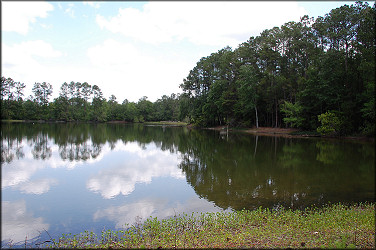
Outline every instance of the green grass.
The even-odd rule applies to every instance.
[[[25,120],[13,120],[10,119],[6,120],[1,120],[1,122],[25,122]]]
[[[185,126],[189,124],[185,122],[181,122],[167,121],[157,121],[155,122],[144,122],[144,124],[153,125],[166,125],[173,126],[171,125],[176,126]]]
[[[227,213],[195,213],[190,215],[184,214],[168,219],[159,220],[151,217],[142,224],[137,223],[126,230],[113,231],[109,230],[105,231],[99,236],[87,231],[76,236],[65,235],[40,247],[65,248],[172,248],[375,248],[375,204],[366,203],[348,207],[340,204],[327,206],[319,209],[313,208],[302,211],[298,210],[293,211],[282,209],[275,211],[260,208],[254,211],[243,211]]]

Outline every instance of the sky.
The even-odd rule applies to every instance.
[[[350,5],[356,2],[334,1],[277,1],[160,1],[143,2],[119,1],[107,2],[71,1],[54,2],[42,1],[1,1],[1,75],[26,84],[24,92],[25,98],[32,94],[32,88],[35,82],[47,82],[53,86],[53,93],[50,101],[59,96],[60,87],[65,82],[86,82],[100,87],[107,101],[112,94],[120,104],[125,100],[136,102],[145,95],[152,103],[164,95],[181,93],[180,85],[199,60],[227,46],[235,49],[252,36],[256,37],[264,30],[292,21],[298,22],[302,16],[307,15],[315,18],[326,15],[330,10],[346,4]]]

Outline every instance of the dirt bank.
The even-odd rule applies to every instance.
[[[258,133],[267,134],[279,134],[288,135],[294,132],[300,131],[298,129],[290,128],[280,128],[264,127],[260,127],[258,128],[254,128],[246,129],[245,132],[249,133],[253,133],[260,134]]]

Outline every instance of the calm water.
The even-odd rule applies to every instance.
[[[1,129],[2,208],[1,233],[3,247],[10,238],[14,243],[32,239],[37,240],[48,239],[45,230],[53,237],[59,237],[63,233],[77,234],[88,229],[98,234],[104,229],[121,229],[152,216],[161,219],[183,213],[227,211],[265,207],[276,208],[282,205],[293,209],[338,202],[347,203],[366,201],[375,201],[375,144],[371,143],[311,138],[289,138],[256,136],[240,133],[232,133],[227,136],[215,131],[201,130],[190,130],[186,128],[119,124],[15,124],[3,123]]]

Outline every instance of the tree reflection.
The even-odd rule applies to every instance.
[[[374,192],[374,180],[368,176],[374,176],[374,167],[370,158],[364,159],[350,153],[356,149],[359,145],[347,143],[334,144],[334,156],[324,161],[322,148],[318,148],[317,145],[327,145],[322,143],[318,144],[318,140],[274,137],[258,137],[243,135],[230,135],[228,143],[213,136],[192,133],[189,140],[192,145],[182,156],[182,161],[179,166],[184,172],[188,181],[193,187],[198,195],[214,202],[219,206],[225,209],[229,207],[239,210],[244,208],[249,209],[254,209],[260,206],[273,208],[280,205],[293,208],[303,208],[313,204],[320,205],[329,202],[363,201],[365,192]],[[348,154],[345,156],[339,157],[340,154]],[[257,144],[257,153],[254,152]],[[364,165],[369,168],[361,167]]]
[[[77,143],[68,143],[64,145],[59,145],[59,153],[62,159],[65,160],[74,161],[74,160],[78,161],[82,160],[85,161],[89,159],[91,155],[92,151],[90,147],[87,146],[87,142],[85,142],[81,144]]]
[[[2,124],[1,143],[1,163],[9,163],[11,162],[15,159],[20,159],[24,157],[25,155],[23,151],[22,139],[22,135],[21,135],[19,130],[10,126],[7,126],[7,124]]]
[[[19,159],[24,157],[22,142],[24,140],[32,148],[31,152],[34,158],[43,160],[50,159],[52,152],[51,146],[54,144],[58,145],[60,157],[64,160],[75,161],[85,161],[91,158],[96,158],[101,152],[102,147],[107,141],[107,135],[105,131],[105,126],[93,126],[89,124],[41,124],[27,123],[29,124],[2,123],[2,130],[1,162],[11,163],[15,158]]]
[[[32,147],[33,145],[32,154],[35,160],[36,159],[40,159],[45,160],[50,158],[52,153],[51,147],[50,147],[48,139],[48,135],[46,133],[40,132],[28,142]]]
[[[15,139],[6,138],[5,140],[2,140],[1,149],[1,163],[8,162],[6,163],[10,163],[14,158],[19,159],[23,158],[25,154],[24,154],[23,150],[23,146],[21,145],[19,140]]]
[[[69,161],[84,161],[97,158],[102,152],[102,147],[108,143],[109,149],[114,150],[119,141],[125,144],[135,142],[141,149],[152,142],[163,151],[179,154],[180,162],[178,166],[185,174],[187,181],[199,196],[213,202],[224,209],[231,208],[238,210],[243,208],[252,209],[262,206],[271,208],[281,205],[294,208],[302,208],[314,204],[318,205],[328,202],[363,201],[369,199],[370,193],[374,195],[375,174],[374,157],[374,144],[353,143],[337,140],[332,141],[312,138],[308,139],[256,136],[232,133],[228,134],[224,140],[218,132],[207,130],[193,130],[186,128],[165,128],[136,124],[132,125],[116,124],[86,124],[69,123],[65,124],[5,124],[2,128],[2,147],[1,162],[9,162],[24,156],[22,144],[25,140],[32,145],[33,157],[39,159],[48,159],[51,155],[51,146],[57,144],[61,159]]]

